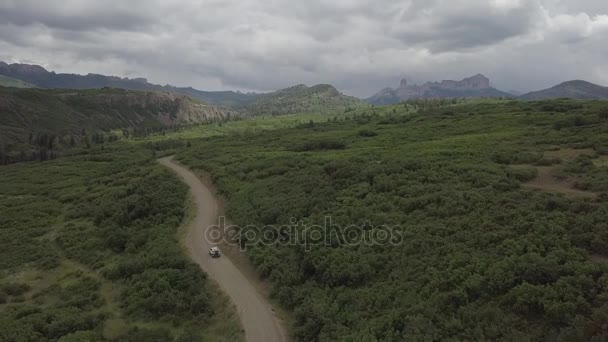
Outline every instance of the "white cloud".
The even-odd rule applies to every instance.
[[[480,72],[490,77],[495,85],[507,89],[530,89],[544,87],[563,80],[578,78],[608,84],[605,40],[608,36],[608,4],[603,0],[315,0],[297,2],[286,0],[238,0],[172,1],[150,0],[118,1],[68,0],[2,0],[0,4],[0,60],[34,62],[59,72],[100,73],[134,77],[143,76],[154,82],[193,86],[203,89],[271,90],[299,83],[332,83],[348,93],[366,97],[383,87],[393,85],[404,75],[417,82],[464,77]]]

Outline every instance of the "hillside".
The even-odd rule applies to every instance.
[[[167,93],[143,92],[118,89],[83,90],[60,90],[0,88],[0,144],[9,145],[32,143],[27,139],[32,134],[49,134],[60,136],[80,133],[84,130],[93,131],[104,131],[123,128],[142,129],[157,129],[174,126],[225,120],[238,115],[236,111],[199,102],[186,96]]]
[[[321,84],[310,87],[302,84],[270,93],[259,95],[253,104],[245,107],[247,112],[253,115],[280,115],[296,113],[324,111],[322,112],[343,111],[348,108],[352,108],[366,106],[365,102],[357,98],[345,95],[339,92],[335,87],[325,84]]]
[[[150,83],[144,78],[124,78],[95,74],[81,75],[50,72],[38,65],[20,64],[8,64],[0,61],[0,75],[24,81],[41,88],[72,89],[90,89],[113,88],[141,91],[151,91],[185,95],[211,104],[238,108],[242,112],[247,112],[253,115],[271,114],[276,115],[325,110],[343,109],[353,106],[364,105],[363,101],[353,97],[343,95],[332,86],[328,85],[319,85],[311,87],[300,85],[270,93],[260,94],[229,91],[203,91],[188,87],[176,87],[169,85],[162,86]]]
[[[188,87],[176,87],[169,85],[162,86],[150,83],[144,78],[135,78],[133,79],[95,74],[81,75],[50,72],[38,65],[18,64],[8,64],[0,61],[0,75],[18,79],[42,88],[79,89],[97,89],[106,87],[145,91],[159,91],[187,95],[196,99],[212,104],[231,106],[244,105],[251,103],[255,100],[256,94],[247,94],[231,91],[203,91]]]
[[[512,95],[501,91],[491,87],[489,79],[480,74],[459,81],[447,80],[439,82],[428,82],[420,86],[415,84],[410,86],[405,78],[402,80],[399,87],[395,89],[390,88],[386,88],[366,100],[370,103],[377,105],[395,104],[412,99],[447,98],[476,98],[499,97],[512,97]]]
[[[0,75],[0,86],[6,87],[27,88],[31,88],[34,86],[23,81],[9,77],[4,76]]]
[[[585,81],[579,80],[575,80],[562,83],[551,88],[539,91],[531,92],[520,96],[520,99],[529,100],[539,100],[555,98],[570,98],[577,99],[600,100],[608,99],[608,87],[601,86]]]

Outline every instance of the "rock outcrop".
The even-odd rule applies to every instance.
[[[498,90],[492,87],[488,78],[481,74],[476,75],[459,81],[449,80],[444,80],[440,82],[428,82],[422,85],[409,85],[406,79],[401,80],[399,87],[395,89],[385,88],[367,100],[370,103],[380,105],[398,103],[412,99],[425,98],[448,98],[463,97],[467,98],[482,97],[507,97],[511,95]]]

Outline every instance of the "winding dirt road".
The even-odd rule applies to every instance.
[[[286,331],[274,313],[269,302],[262,296],[250,282],[233,264],[224,254],[219,258],[211,258],[207,252],[213,245],[204,237],[207,229],[217,223],[218,209],[218,203],[211,190],[202,183],[196,175],[173,161],[173,157],[167,157],[157,160],[163,165],[175,171],[190,188],[197,210],[196,216],[188,228],[186,240],[186,245],[189,255],[211,278],[215,280],[236,306],[245,334],[246,342],[261,342],[288,341]]]

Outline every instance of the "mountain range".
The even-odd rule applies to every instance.
[[[239,106],[252,103],[256,99],[256,94],[247,94],[239,92],[229,91],[203,91],[195,89],[191,87],[176,87],[169,85],[161,86],[161,85],[149,83],[146,78],[133,78],[133,79],[93,74],[82,75],[50,72],[41,66],[37,65],[23,64],[8,64],[0,61],[0,75],[20,80],[41,88],[78,89],[96,89],[106,87],[133,90],[166,92],[186,95],[199,100],[212,104],[228,106]]]
[[[145,78],[125,78],[95,74],[82,75],[51,72],[38,65],[22,64],[8,64],[0,61],[0,85],[9,86],[69,89],[97,89],[106,87],[133,90],[161,92],[185,95],[213,105],[228,106],[235,108],[239,113],[255,115],[265,114],[274,115],[287,114],[325,109],[333,110],[364,105],[363,101],[343,94],[331,85],[322,84],[310,87],[299,85],[269,93],[244,93],[232,91],[204,91],[188,87],[179,87],[149,83]],[[409,84],[404,78],[398,88],[385,88],[366,100],[367,103],[376,105],[393,104],[413,99],[446,98],[471,98],[504,97],[526,100],[538,100],[563,97],[583,99],[608,99],[608,88],[583,81],[568,81],[551,88],[520,95],[513,92],[504,92],[493,87],[489,79],[481,73],[459,81],[449,80],[438,82],[428,82],[421,85]]]
[[[242,114],[255,115],[267,114],[278,115],[319,110],[331,110],[366,105],[363,101],[354,97],[344,95],[332,86],[322,84],[311,87],[300,85],[268,93],[245,93],[230,91],[203,91],[188,87],[176,87],[169,85],[162,86],[150,83],[144,78],[124,78],[95,74],[81,75],[50,72],[38,65],[20,64],[8,64],[0,61],[0,75],[12,80],[21,80],[25,84],[41,88],[62,89],[86,89],[117,88],[131,90],[160,92],[185,95],[213,105],[226,106],[234,108]]]

